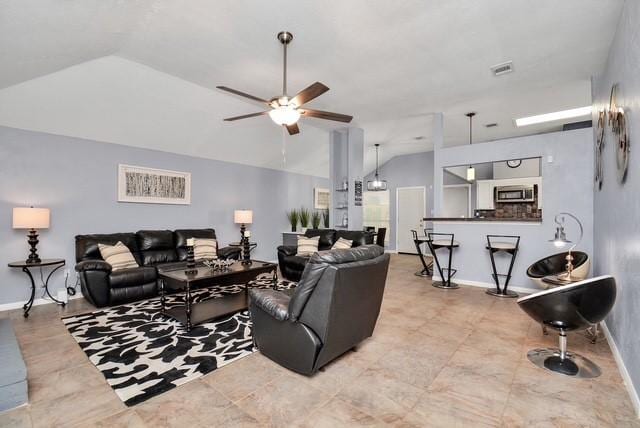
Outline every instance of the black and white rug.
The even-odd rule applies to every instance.
[[[244,311],[193,327],[190,332],[177,321],[160,314],[160,298],[147,300],[63,318],[63,322],[90,360],[103,374],[108,383],[127,406],[132,406],[187,382],[191,381],[254,352],[251,323],[248,311]],[[201,290],[192,294],[194,301],[219,297],[233,293],[244,292],[244,286],[232,285]],[[167,296],[166,307],[183,304],[183,293]],[[250,287],[269,288],[273,284],[270,277],[251,282]],[[295,283],[281,280],[277,285],[281,290],[294,287]]]

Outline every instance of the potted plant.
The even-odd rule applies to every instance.
[[[319,229],[321,221],[321,213],[318,211],[313,211],[311,215],[311,220],[312,228],[315,229]]]
[[[330,227],[329,210],[330,209],[324,209],[322,213],[322,218],[324,226],[324,227],[328,229]]]
[[[309,225],[310,215],[310,211],[306,208],[303,207],[299,209],[298,213],[300,224],[302,228],[302,232],[304,233],[308,227]]]
[[[296,232],[299,219],[299,213],[296,209],[292,209],[286,213],[287,217],[288,220],[291,226],[291,230],[292,232]]]

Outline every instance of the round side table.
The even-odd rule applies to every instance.
[[[38,263],[28,263],[25,261],[18,261],[9,263],[8,266],[12,268],[21,268],[22,271],[27,274],[31,282],[31,296],[27,303],[24,304],[23,308],[24,312],[22,316],[27,317],[32,306],[35,298],[36,285],[32,274],[29,269],[34,268],[52,267],[53,268],[46,278],[44,285],[46,293],[52,301],[65,307],[65,302],[60,301],[52,296],[48,288],[48,283],[53,273],[65,265],[65,259],[53,258],[55,259],[43,259]]]

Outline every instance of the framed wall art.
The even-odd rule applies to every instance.
[[[163,204],[176,204],[187,205],[191,203],[191,174],[187,172],[182,172],[119,164],[118,167],[118,202],[140,203]]]
[[[329,209],[330,193],[329,189],[323,188],[314,188],[314,209]]]

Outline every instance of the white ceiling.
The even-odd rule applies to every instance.
[[[274,35],[284,28],[295,35],[289,51],[289,88],[292,93],[318,80],[332,88],[309,106],[354,115],[353,125],[364,128],[367,146],[381,142],[381,161],[399,154],[428,150],[431,146],[431,112],[444,112],[446,145],[466,144],[468,128],[464,112],[477,111],[473,140],[482,141],[557,129],[558,124],[515,129],[512,118],[591,104],[589,76],[601,72],[621,9],[622,0],[411,0],[400,2],[362,0],[336,1],[237,0],[232,2],[144,0],[0,0],[0,125],[10,126],[326,176],[328,172],[327,130],[343,125],[303,118],[301,136],[287,137],[265,117],[223,124],[222,117],[257,111],[261,108],[215,90],[215,85],[225,85],[267,98],[281,92],[281,48]],[[500,77],[491,76],[490,65],[513,59],[516,72]],[[374,152],[367,149],[365,170],[372,169]],[[487,129],[481,125],[497,121],[499,127]],[[286,141],[286,165],[280,151]]]

